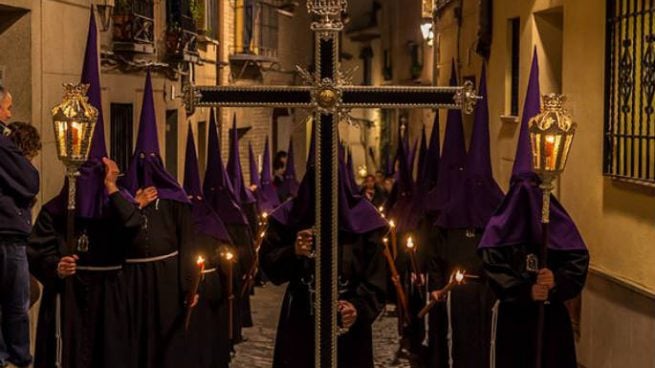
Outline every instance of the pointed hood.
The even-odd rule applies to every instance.
[[[271,213],[280,204],[278,195],[273,182],[271,168],[271,162],[270,155],[269,142],[268,137],[266,139],[263,157],[263,164],[259,188],[255,193],[257,200],[259,209],[264,212]]]
[[[213,108],[210,113],[210,121],[208,137],[207,165],[203,187],[203,191],[206,201],[227,225],[248,225],[248,222],[239,205],[232,189],[230,181],[222,161],[215,114]]]
[[[415,188],[405,146],[401,141],[399,143],[397,155],[398,165],[398,170],[394,184],[388,199],[385,205],[385,211],[388,215],[388,219],[396,221],[398,232],[403,232],[410,231],[415,229],[419,219],[412,210],[413,206],[413,199]]]
[[[233,123],[231,131],[230,150],[227,167],[226,169],[232,184],[232,187],[236,196],[237,200],[240,205],[254,203],[256,200],[249,188],[247,188],[244,181],[240,158],[238,134],[236,120],[236,116],[234,116]]]
[[[256,186],[258,189],[260,186],[260,175],[257,163],[257,160],[253,150],[252,144],[249,142],[248,147],[249,145],[249,160],[250,180],[250,184]]]
[[[338,171],[338,207],[339,230],[354,234],[363,234],[387,227],[387,223],[380,215],[373,205],[362,196],[355,193],[350,186],[347,171],[347,166],[344,160],[345,155],[343,147],[340,147]],[[297,197],[287,201],[272,213],[272,218],[285,226],[300,230],[314,226],[315,215],[315,166],[314,153],[310,151],[306,174],[299,186]],[[311,142],[315,136],[312,132]],[[310,143],[310,147],[315,146]]]
[[[287,159],[286,166],[284,174],[284,180],[278,189],[281,198],[295,197],[298,191],[299,185],[296,175],[294,153],[293,142],[292,137],[289,142],[289,145],[287,153]]]
[[[145,83],[142,109],[138,135],[133,157],[124,181],[126,189],[133,195],[140,189],[153,186],[157,189],[159,198],[185,203],[189,203],[187,195],[175,179],[164,167],[160,154],[158,142],[157,126],[154,102],[150,71],[148,70]]]
[[[442,154],[439,167],[439,175],[436,187],[428,194],[427,211],[437,214],[436,224],[444,228],[467,228],[467,217],[466,208],[456,204],[448,205],[452,198],[461,198],[459,191],[463,190],[464,176],[464,169],[466,162],[466,152],[461,110],[449,110]],[[453,59],[450,86],[458,85],[454,60]]]
[[[101,97],[101,91],[96,21],[93,9],[91,9],[87,41],[81,79],[81,83],[89,84],[88,97],[90,104],[98,110],[98,117],[91,144],[88,160],[80,169],[80,175],[77,180],[76,193],[76,216],[89,219],[102,218],[109,201],[104,184],[105,173],[102,158],[108,157],[105,140],[105,131]],[[68,200],[68,179],[66,179],[63,187],[59,194],[43,206],[53,215],[62,215],[66,213]]]
[[[415,160],[416,160],[419,147],[419,139],[417,138],[414,142],[414,143],[408,157],[408,162],[409,166],[410,174],[413,177],[414,168],[415,164]]]
[[[424,170],[427,181],[426,185],[428,191],[433,189],[437,184],[439,169],[441,153],[440,130],[440,121],[439,112],[436,112],[434,121],[427,154],[425,161],[425,168]]]
[[[480,80],[479,92],[482,99],[477,103],[471,140],[467,157],[467,162],[465,176],[465,186],[464,197],[461,201],[468,209],[468,226],[476,229],[483,229],[494,212],[498,208],[503,197],[502,191],[493,176],[490,154],[490,145],[489,122],[488,101],[486,75],[486,69],[483,64]]]
[[[540,113],[541,102],[539,75],[539,69],[536,46],[533,53],[533,58],[530,73],[527,92],[523,111],[515,160],[513,167],[512,176],[516,176],[521,174],[533,172],[531,147],[529,133],[529,120]]]
[[[394,173],[394,159],[392,158],[391,151],[390,147],[388,147],[386,153],[386,161],[385,176],[386,178],[393,177]]]
[[[536,49],[535,49],[530,77],[519,135],[519,139],[513,176],[509,191],[496,211],[489,221],[480,242],[480,248],[495,248],[509,246],[525,246],[532,247],[535,254],[539,252],[538,246],[542,243],[542,228],[541,223],[542,201],[543,192],[539,187],[540,179],[532,170],[528,123],[530,118],[539,113],[539,87],[538,82],[539,76]],[[551,195],[549,239],[548,249],[562,251],[586,251],[586,246],[576,226],[570,216],[556,198]]]
[[[195,144],[191,125],[189,125],[188,132],[185,163],[184,188],[190,198],[192,206],[192,215],[195,233],[202,234],[211,237],[220,242],[228,243],[232,243],[231,239],[223,222],[215,212],[204,199],[200,183],[200,178]]]

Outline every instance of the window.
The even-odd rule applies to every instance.
[[[652,2],[620,0],[607,0],[606,80],[604,163],[604,175],[644,184],[655,185],[655,108],[653,99],[655,95],[655,28],[653,16],[655,9]]]
[[[218,40],[218,25],[219,27],[218,18],[218,0],[205,0],[204,16],[205,16],[205,31],[207,36],[214,40]]]
[[[110,107],[111,120],[110,125],[110,141],[111,157],[117,164],[120,170],[124,173],[128,168],[129,162],[133,153],[133,104],[122,104],[112,103]]]
[[[165,159],[166,168],[173,177],[177,178],[178,174],[178,110],[176,109],[166,111],[166,132],[165,136],[166,148],[166,161]]]
[[[115,42],[122,43],[140,43],[154,45],[155,40],[154,35],[154,2],[147,0],[127,0],[118,2],[114,11],[113,20],[113,38]]]
[[[235,43],[232,48],[232,53],[237,54],[246,54],[269,58],[277,58],[278,40],[278,7],[280,0],[235,0]]]
[[[508,89],[507,91],[508,111],[510,116],[518,116],[519,112],[519,79],[520,57],[520,17],[509,19],[508,26],[508,54],[509,60],[507,74]]]

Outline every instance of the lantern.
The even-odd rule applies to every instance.
[[[110,26],[114,7],[115,7],[115,0],[97,0],[95,5],[96,5],[97,12],[100,18],[101,22],[101,31],[105,32],[108,31]]]
[[[529,121],[529,127],[533,158],[533,168],[545,184],[550,184],[564,170],[577,125],[572,119],[563,106],[566,100],[565,96],[557,94],[549,94],[543,96],[542,112]]]
[[[53,108],[52,112],[56,146],[58,157],[70,171],[75,172],[87,160],[98,115],[97,109],[90,104],[86,95],[89,85],[85,84],[75,85],[71,84],[64,85],[66,91],[62,102]]]

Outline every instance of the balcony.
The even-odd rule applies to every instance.
[[[165,40],[167,61],[175,63],[186,62],[198,63],[200,60],[198,49],[198,42],[197,23],[200,19],[202,9],[199,5],[198,0],[174,0],[167,3],[168,7],[167,12],[168,25]]]
[[[146,0],[122,0],[118,2],[113,15],[113,49],[117,52],[126,52],[150,54],[155,53],[154,14],[153,2]]]
[[[261,79],[262,68],[264,64],[278,64],[278,17],[281,12],[281,6],[288,5],[289,1],[271,0],[236,0],[233,7],[235,14],[235,41],[230,47],[230,54],[229,58],[235,79],[252,78]]]

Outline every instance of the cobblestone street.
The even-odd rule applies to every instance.
[[[256,294],[252,300],[252,308],[255,327],[244,330],[244,334],[248,341],[237,346],[237,355],[230,367],[237,368],[270,368],[272,364],[276,326],[279,316],[279,311],[286,286],[276,287],[270,284],[263,288],[256,288]],[[374,324],[374,351],[376,368],[388,367],[409,368],[410,364],[405,359],[394,363],[398,342],[396,319],[385,314]]]

